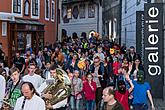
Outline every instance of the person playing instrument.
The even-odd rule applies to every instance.
[[[22,82],[20,78],[20,76],[19,69],[15,67],[14,67],[10,69],[9,72],[11,78],[11,82],[10,80],[7,84],[6,92],[5,101],[9,102],[10,106],[10,110],[13,110],[16,103],[16,100],[20,97],[22,96],[21,91],[21,86]]]
[[[57,68],[57,65],[52,65],[50,68],[50,72],[53,77],[56,80],[51,84],[50,84],[44,89],[42,93],[42,97],[45,99],[46,103],[46,108],[50,110],[55,110],[53,109],[60,110],[66,110],[66,107],[69,95],[70,95],[70,90],[71,92],[69,85],[71,85],[71,82],[66,72],[59,68]]]
[[[23,96],[17,99],[17,100],[14,110],[45,110],[45,103],[43,99],[38,96],[34,87],[32,83],[30,82],[23,82],[22,87],[21,85],[21,89]]]

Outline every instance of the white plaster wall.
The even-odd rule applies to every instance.
[[[88,1],[86,4],[86,18],[84,19],[79,19],[79,16],[78,19],[74,19],[72,16],[72,19],[68,22],[70,23],[63,23],[63,21],[61,21],[61,25],[60,29],[65,29],[67,31],[67,35],[70,36],[72,36],[72,33],[76,32],[78,36],[80,36],[82,32],[86,32],[86,33],[88,37],[88,35],[91,30],[97,31],[97,23],[98,25],[97,21],[97,17],[98,11],[97,13],[98,9],[96,4],[95,7],[95,18],[88,18]],[[102,26],[100,26],[99,25],[99,30],[98,30],[101,34],[102,32]],[[102,20],[102,17],[100,17],[99,20],[99,21]],[[101,22],[99,22],[100,25],[103,23]],[[102,8],[100,8],[101,10],[102,12]],[[79,4],[74,4],[77,5]],[[103,15],[99,15],[101,16],[102,16]]]
[[[127,47],[132,46],[136,47],[136,11],[140,11],[144,10],[144,3],[146,3],[142,0],[140,1],[142,2],[138,5],[136,4],[136,0],[122,0],[122,11],[121,26],[121,45],[122,43],[126,43],[126,45]],[[127,4],[127,13],[125,13],[125,1]],[[127,29],[126,33],[126,37],[125,34],[125,28]]]

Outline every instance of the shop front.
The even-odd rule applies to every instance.
[[[37,51],[44,48],[44,24],[40,22],[36,21],[20,19],[16,19],[15,21],[10,21],[9,30],[10,28],[10,34],[8,40],[9,44],[8,59],[9,60],[8,63],[11,64],[11,62],[16,51],[22,52],[20,53],[23,54],[26,52],[27,48],[31,48],[35,54],[36,53],[39,52]]]

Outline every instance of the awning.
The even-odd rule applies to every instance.
[[[15,21],[10,21],[11,24],[15,23],[18,24],[23,24],[36,25],[46,25],[42,23],[41,22],[32,20],[20,19],[15,19]]]

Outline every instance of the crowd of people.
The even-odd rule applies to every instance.
[[[150,93],[151,88],[148,82],[145,81],[145,74],[143,66],[140,55],[135,52],[135,48],[132,46],[128,48],[125,45],[121,46],[113,42],[111,42],[107,39],[103,40],[99,40],[93,36],[88,40],[84,38],[76,38],[69,41],[58,43],[53,46],[45,46],[43,50],[39,50],[37,54],[33,52],[31,48],[26,49],[26,53],[22,53],[19,51],[16,52],[12,62],[12,67],[9,67],[4,64],[4,59],[2,55],[5,55],[0,53],[0,88],[2,92],[0,92],[0,108],[3,110],[72,110],[139,110],[148,110],[148,98],[149,100],[151,110],[155,110],[154,104],[152,98],[151,91]]]

